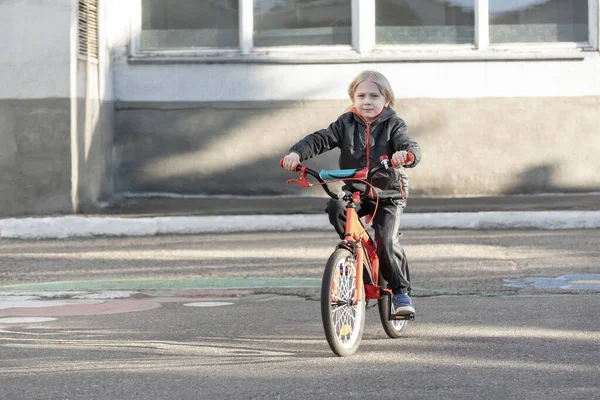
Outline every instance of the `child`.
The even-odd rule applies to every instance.
[[[283,158],[282,168],[293,172],[300,162],[335,148],[340,148],[339,169],[367,168],[371,169],[380,165],[380,156],[387,155],[395,165],[414,167],[420,162],[421,154],[418,144],[409,137],[406,124],[390,106],[394,106],[394,95],[388,80],[381,73],[374,71],[363,71],[351,82],[348,91],[352,104],[351,110],[343,114],[327,128],[308,135],[290,148],[290,153]],[[399,239],[400,218],[405,207],[408,193],[408,181],[403,168],[395,169],[391,168],[380,173],[372,182],[379,196],[379,204],[373,223],[381,272],[393,294],[392,300],[397,314],[413,314],[415,310],[409,295],[410,289],[409,265]],[[331,199],[327,204],[326,211],[329,215],[329,220],[342,239],[344,238],[345,216],[345,205],[342,201]],[[372,212],[375,206],[375,199],[367,198],[362,202],[358,216],[364,216]],[[347,182],[342,189],[347,192],[365,189],[365,184]],[[408,164],[408,153],[412,153],[415,160]]]

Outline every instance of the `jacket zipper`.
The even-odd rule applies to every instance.
[[[366,165],[367,171],[370,171],[370,135],[371,123],[366,123],[366,121],[365,120],[366,126]]]
[[[385,110],[385,107],[369,124],[358,112],[354,106],[351,110],[351,112],[352,112],[356,115],[365,123],[366,127],[366,144],[365,142],[366,150],[366,166],[368,172],[370,169],[370,135],[371,125],[382,115]]]

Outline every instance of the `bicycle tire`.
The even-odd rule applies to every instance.
[[[378,305],[380,320],[384,330],[388,337],[395,339],[400,338],[405,335],[408,325],[408,320],[389,320],[390,308],[391,307],[393,313],[393,305],[390,300],[388,291],[378,299]],[[379,279],[379,283],[382,288],[387,288],[387,283],[380,275]]]
[[[329,258],[324,271],[321,289],[321,313],[325,336],[332,351],[340,357],[348,356],[354,354],[359,347],[362,339],[366,315],[366,303],[363,284],[360,288],[362,300],[356,304],[351,304],[354,298],[356,274],[356,261],[350,251],[346,249],[336,249]]]

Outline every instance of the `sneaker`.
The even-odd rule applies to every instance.
[[[394,294],[392,298],[392,302],[395,309],[395,315],[406,315],[415,313],[415,309],[412,303],[411,299],[408,294],[402,293]]]

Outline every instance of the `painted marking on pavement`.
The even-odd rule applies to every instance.
[[[25,303],[20,306],[14,303],[12,308],[0,309],[0,317],[11,317],[15,316],[30,317],[52,317],[82,315],[101,315],[152,310],[161,306],[160,302],[156,301],[156,297],[151,299],[144,299],[110,300],[92,303],[85,301],[74,301],[59,306],[48,304],[48,308],[43,306],[46,301],[39,301],[40,304],[32,308],[30,303]],[[167,298],[171,301],[175,298]],[[178,301],[184,301],[189,299],[181,300]]]
[[[57,318],[45,317],[13,317],[9,318],[0,318],[0,325],[3,324],[19,324],[34,323],[49,322],[57,320]]]
[[[544,277],[533,277],[509,279],[504,279],[504,286],[523,288],[551,289],[578,290],[600,290],[600,275],[565,275],[554,278]]]
[[[27,284],[21,284],[0,286],[0,291],[35,291],[86,290],[153,290],[176,289],[249,289],[272,288],[318,288],[321,284],[321,278],[297,278],[273,277],[255,278],[231,277],[229,278],[200,278],[160,279],[133,279],[111,280],[91,280],[50,282]]]
[[[235,303],[227,302],[193,302],[195,303],[191,303],[183,304],[184,306],[197,307],[214,307],[232,305]]]
[[[75,304],[99,304],[103,302],[98,300],[43,300],[21,299],[17,296],[3,297],[0,297],[0,310],[19,308],[35,308],[58,307]]]

